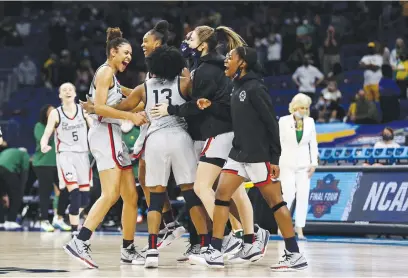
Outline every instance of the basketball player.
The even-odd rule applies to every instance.
[[[48,145],[51,134],[55,131],[54,135],[56,144],[56,156],[60,188],[62,191],[65,187],[68,189],[70,201],[69,212],[69,217],[73,236],[78,234],[79,216],[82,211],[89,203],[90,197],[89,193],[90,189],[90,165],[88,153],[89,152],[87,139],[88,129],[91,125],[92,121],[84,112],[80,105],[75,103],[76,91],[74,85],[70,83],[63,83],[59,89],[59,97],[62,103],[58,108],[52,110],[48,118],[46,128],[40,142],[42,152],[46,153],[53,148]]]
[[[230,80],[224,75],[224,57],[216,52],[216,48],[222,35],[227,38],[227,46],[229,50],[245,44],[244,40],[236,33],[227,27],[221,26],[215,29],[207,26],[198,26],[192,33],[188,43],[195,55],[200,57],[197,68],[192,73],[193,78],[192,85],[192,100],[182,105],[161,104],[153,108],[150,114],[154,117],[161,117],[169,114],[186,117],[189,122],[189,131],[195,141],[205,140],[205,144],[202,149],[194,189],[196,193],[200,198],[205,206],[209,216],[213,216],[215,196],[213,185],[218,177],[232,147],[233,132],[230,111]],[[231,211],[237,219],[241,219],[245,234],[254,235],[253,209],[244,187],[240,186],[233,197],[239,213]],[[222,253],[227,257],[232,256],[240,250],[242,241],[233,236],[230,229],[226,227]],[[263,256],[269,236],[265,230],[257,228],[256,240],[262,251],[261,256],[254,257],[255,261]],[[212,101],[213,105],[209,110],[203,111],[197,107],[196,102],[198,98],[206,98]],[[203,260],[202,256],[190,255],[190,261]],[[206,243],[202,248],[202,253],[208,247]]]
[[[175,240],[181,237],[186,231],[177,221],[175,221],[170,202],[169,197],[166,190],[165,196],[165,200],[163,208],[162,217],[163,219],[161,229],[158,235],[160,239],[157,245],[159,249],[169,245]],[[145,57],[149,57],[154,50],[167,44],[169,33],[168,29],[170,24],[165,20],[161,20],[156,24],[154,28],[146,33],[143,38],[142,46]],[[150,206],[150,195],[145,183],[146,166],[145,161],[144,147],[149,124],[146,124],[140,127],[140,134],[135,145],[136,158],[139,158],[139,181],[145,196],[147,205]],[[151,78],[150,73],[147,73],[146,77],[146,81]],[[148,245],[143,250],[145,251],[148,249]]]
[[[213,237],[209,249],[204,253],[205,265],[216,268],[224,268],[224,261],[222,255],[222,247],[223,229],[228,218],[229,204],[231,197],[245,179],[251,180],[260,190],[263,196],[274,213],[275,218],[284,238],[286,247],[284,259],[275,265],[271,266],[271,270],[278,271],[299,270],[307,268],[308,264],[299,250],[296,240],[290,213],[282,197],[281,185],[279,179],[279,168],[278,164],[281,150],[279,136],[279,127],[273,109],[272,102],[265,85],[260,75],[260,66],[258,62],[256,50],[248,47],[238,47],[230,52],[225,61],[226,66],[225,75],[234,80],[234,84],[231,99],[231,112],[233,124],[234,136],[233,146],[227,162],[223,168],[216,193],[215,200]],[[243,260],[253,247],[251,235],[244,235],[244,246],[239,257]],[[200,109],[207,109],[212,106],[211,100],[201,99],[196,102]]]
[[[68,254],[90,268],[95,268],[99,266],[91,259],[89,240],[93,232],[102,221],[106,214],[121,196],[123,200],[122,222],[123,232],[123,242],[121,252],[121,262],[131,264],[144,264],[144,259],[136,250],[133,242],[136,224],[138,198],[131,163],[127,148],[123,145],[120,124],[121,119],[129,120],[139,126],[147,122],[143,114],[115,110],[111,106],[122,101],[122,92],[115,75],[118,71],[123,72],[132,59],[132,49],[129,42],[122,37],[122,33],[119,28],[107,28],[107,43],[106,50],[107,60],[96,72],[90,88],[90,99],[93,103],[96,115],[90,115],[95,121],[89,131],[88,139],[91,152],[96,161],[101,183],[102,194],[92,207],[84,224],[77,237],[73,238],[64,248]]]

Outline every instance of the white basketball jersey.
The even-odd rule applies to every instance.
[[[173,105],[180,105],[186,102],[180,90],[179,83],[180,85],[180,77],[176,77],[173,81],[170,81],[153,77],[145,82],[146,100],[145,110],[150,122],[149,128],[146,135],[150,135],[151,133],[164,128],[169,128],[180,127],[187,130],[187,124],[184,118],[179,116],[171,115],[166,116],[159,118],[152,118],[149,113],[150,109],[160,103],[165,103]]]
[[[76,114],[73,118],[69,118],[64,112],[62,106],[58,107],[57,109],[59,116],[59,123],[56,129],[54,134],[56,147],[56,152],[88,152],[88,145],[87,134],[88,132],[86,120],[84,116],[83,111],[80,105],[76,104],[77,110]]]
[[[123,96],[121,90],[120,85],[115,75],[113,77],[113,85],[108,91],[108,95],[106,105],[111,106],[113,106],[117,104],[122,100]],[[92,103],[94,103],[95,95],[96,94],[95,79],[97,73],[99,69],[105,66],[110,66],[107,64],[102,64],[96,71],[90,87],[89,94],[88,94]],[[120,125],[122,120],[118,119],[110,118],[105,118],[101,116],[94,114],[89,115],[95,120],[100,121],[98,122],[112,123]]]

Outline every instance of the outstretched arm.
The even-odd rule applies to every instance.
[[[40,142],[41,150],[44,154],[45,153],[52,149],[48,144],[51,136],[54,131],[56,126],[59,122],[59,117],[58,112],[56,109],[52,110],[48,118],[47,124],[43,135],[41,138]]]

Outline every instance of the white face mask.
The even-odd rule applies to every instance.
[[[131,121],[127,120],[122,120],[121,129],[123,133],[127,133],[132,129],[134,125]]]
[[[294,113],[295,117],[300,118],[304,118],[304,115],[299,112],[300,111],[295,111]]]

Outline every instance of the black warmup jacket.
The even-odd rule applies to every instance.
[[[231,112],[234,132],[233,147],[229,155],[229,157],[238,162],[249,163],[269,162],[278,166],[281,152],[279,133],[279,126],[274,111],[272,100],[264,83],[260,76],[253,72],[249,72],[239,80],[234,81],[231,99]]]
[[[192,71],[192,89],[191,100],[181,105],[170,105],[168,108],[168,114],[184,117],[188,124],[188,131],[193,140],[205,140],[223,133],[232,132],[232,125],[230,109],[230,93],[232,86],[231,81],[225,75],[224,61],[225,57],[214,52],[210,53],[200,58],[197,68]],[[198,109],[196,101],[200,98],[204,98],[209,99],[212,103],[209,108],[202,110]]]

